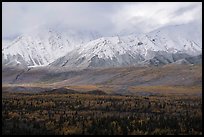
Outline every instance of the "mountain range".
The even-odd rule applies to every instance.
[[[95,31],[79,30],[70,29],[65,31],[58,31],[52,28],[39,28],[17,37],[13,42],[3,42],[2,51],[2,65],[12,67],[23,67],[23,68],[44,66],[53,67],[80,68],[78,69],[95,68],[104,68],[151,65],[157,66],[171,63],[182,64],[199,64],[202,60],[202,31],[199,25],[195,23],[189,23],[189,24],[166,26],[144,34],[134,34],[123,36],[119,36],[105,37]]]

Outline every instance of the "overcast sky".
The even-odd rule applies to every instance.
[[[96,3],[92,2],[80,3],[79,2],[73,3],[69,2],[65,3],[60,2],[58,3],[31,3],[19,2],[15,3],[7,2],[2,3],[2,26],[3,30],[2,33],[3,39],[12,39],[19,35],[23,34],[33,28],[43,25],[55,27],[56,26],[67,27],[81,29],[88,29],[99,31],[101,34],[109,36],[116,34],[123,33],[130,33],[134,32],[136,33],[147,32],[166,25],[183,24],[188,23],[192,21],[202,22],[202,2],[195,2],[187,3],[189,2],[161,3],[140,2],[128,3],[123,2],[121,3],[108,2]]]

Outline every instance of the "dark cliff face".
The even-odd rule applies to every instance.
[[[185,58],[186,60],[192,64],[202,64],[202,53],[201,55],[190,57]]]

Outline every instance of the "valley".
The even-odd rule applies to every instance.
[[[156,66],[125,67],[111,68],[89,69],[70,70],[70,68],[59,68],[37,67],[26,69],[15,69],[3,67],[2,72],[2,127],[3,135],[202,135],[202,65],[180,64],[166,64],[168,65]]]
[[[3,135],[202,135],[202,27],[200,21],[186,20],[184,24],[175,22],[163,24],[166,19],[160,21],[160,26],[156,20],[155,29],[140,31],[134,25],[131,31],[121,34],[122,29],[116,33],[108,34],[105,29],[100,31],[104,34],[86,27],[86,22],[80,16],[80,23],[73,27],[65,24],[61,21],[54,25],[38,25],[25,31],[19,32],[13,36],[9,35],[2,40],[2,129]],[[190,7],[188,6],[175,11],[180,15]],[[128,20],[123,24],[133,25],[135,21]],[[148,23],[143,23],[148,26],[152,19],[148,17]],[[155,13],[163,13],[163,5],[162,9]],[[112,29],[119,27],[113,24]],[[139,19],[139,24],[144,22]],[[18,9],[27,10],[22,7]]]
[[[2,129],[3,135],[60,135],[202,135],[202,98],[199,96],[182,96],[174,95],[170,96],[166,95],[161,96],[153,95],[149,96],[123,95],[114,95],[83,93],[76,93],[49,92],[45,93],[21,92],[3,92],[2,105]]]
[[[74,90],[78,91],[82,91],[100,90],[105,92],[109,94],[120,94],[125,95],[136,94],[140,92],[164,93],[169,94],[173,93],[182,94],[186,94],[190,93],[195,94],[202,95],[202,65],[189,65],[169,64],[164,66],[154,67],[136,67],[97,69],[76,70],[62,69],[57,69],[37,68],[33,68],[29,70],[10,70],[7,68],[3,69],[2,80],[2,88],[7,91],[12,90],[10,91],[22,92],[26,91],[33,92],[48,91],[53,89],[57,89],[61,88]]]

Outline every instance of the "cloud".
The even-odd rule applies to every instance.
[[[159,3],[141,3],[133,5],[127,5],[122,8],[116,15],[112,20],[116,25],[117,30],[119,31],[119,30],[123,31],[127,28],[135,28],[134,31],[138,31],[147,32],[166,25],[181,24],[183,24],[191,22],[197,20],[202,20],[202,15],[200,14],[202,10],[202,3],[200,3],[176,2],[177,3],[169,2],[161,3],[157,2]]]
[[[131,2],[124,3],[116,2],[118,3],[94,2],[79,2],[67,2],[65,3],[61,2],[57,3],[57,2],[51,3],[53,2],[45,3],[47,2],[32,3],[20,2],[16,3],[8,2],[3,2],[2,7],[2,18],[3,38],[12,38],[24,33],[35,27],[39,26],[43,24],[49,26],[58,27],[60,26],[69,28],[88,29],[96,30],[105,35],[111,35],[119,33],[143,32],[147,32],[152,30],[166,25],[187,23],[196,20],[201,20],[202,2],[187,3],[181,2],[183,3],[148,3],[137,2],[129,3]]]

